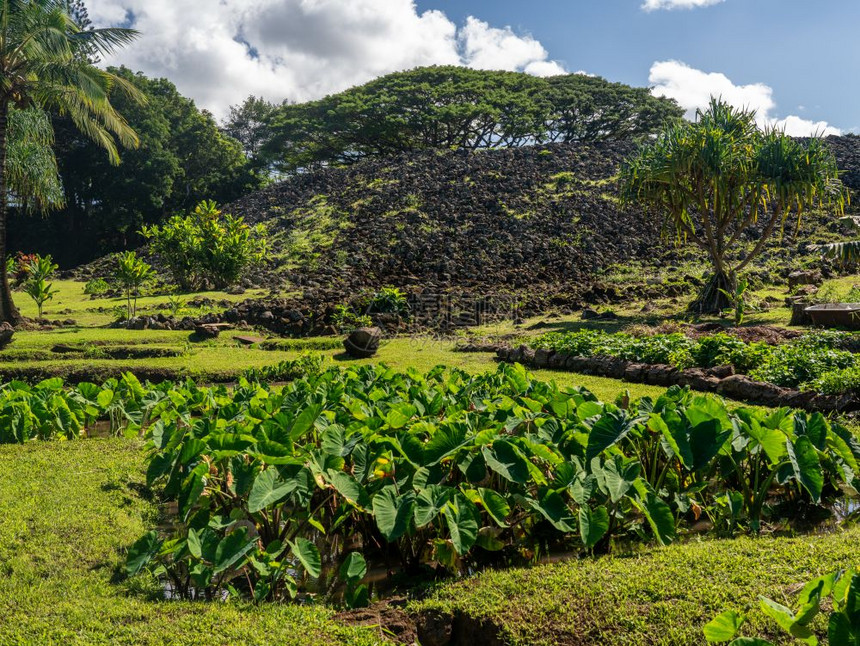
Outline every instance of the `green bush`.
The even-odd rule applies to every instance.
[[[84,287],[84,293],[88,295],[97,296],[103,295],[110,290],[110,286],[108,282],[101,278],[95,278],[97,279],[92,279],[87,282]]]
[[[272,382],[289,381],[318,374],[322,368],[324,357],[318,354],[303,353],[299,358],[292,360],[286,360],[279,363],[258,368],[252,368],[245,371],[243,375],[248,381],[263,382]]]
[[[221,289],[234,284],[246,268],[261,261],[266,251],[265,230],[264,225],[248,226],[242,218],[222,213],[212,201],[203,201],[187,216],[174,216],[162,225],[144,227],[141,232],[149,240],[154,252],[158,254],[167,266],[176,284],[188,291],[210,286]]]
[[[369,306],[370,311],[376,313],[391,313],[401,315],[406,314],[409,309],[407,297],[399,288],[393,287],[383,287],[370,299]]]
[[[839,336],[827,333],[815,333],[806,335],[794,341],[773,347],[761,364],[751,371],[750,376],[755,379],[787,387],[796,387],[815,380],[828,373],[837,372],[857,365],[856,355],[847,351],[834,348]]]
[[[694,367],[708,368],[721,365],[733,365],[738,372],[750,375],[753,379],[791,388],[812,389],[829,394],[853,389],[857,383],[855,373],[860,371],[860,364],[856,354],[839,348],[845,341],[845,334],[837,332],[815,332],[777,346],[760,343],[747,343],[734,336],[723,333],[702,337],[695,341],[679,333],[637,337],[623,333],[612,334],[598,330],[583,330],[574,332],[545,334],[532,342],[532,347],[548,349],[577,356],[606,356],[631,361],[655,364],[670,364],[682,369]],[[846,387],[842,390],[836,390],[841,384]]]
[[[363,327],[370,327],[373,323],[370,315],[359,315],[351,306],[342,304],[335,307],[334,313],[332,316],[332,323],[339,332],[343,334],[351,332],[356,329]]]

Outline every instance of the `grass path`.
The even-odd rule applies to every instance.
[[[188,645],[215,646],[244,644],[265,646],[344,645],[368,646],[385,643],[374,630],[346,628],[331,621],[332,611],[323,607],[276,605],[259,608],[236,603],[212,604],[159,601],[116,581],[125,548],[156,522],[156,509],[143,496],[143,456],[138,443],[124,440],[88,440],[77,442],[33,442],[24,446],[0,446],[0,645]]]

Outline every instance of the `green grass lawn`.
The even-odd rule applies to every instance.
[[[766,636],[780,644],[798,643],[779,636],[775,624],[757,608],[760,594],[795,608],[797,592],[807,580],[860,561],[860,528],[842,532],[797,538],[773,537],[699,540],[659,549],[643,549],[641,553],[564,562],[532,568],[490,572],[439,589],[429,600],[412,604],[412,612],[431,611],[466,616],[474,623],[490,624],[500,632],[502,643],[518,646],[585,645],[642,646],[688,646],[705,643],[701,627],[721,611],[731,609],[748,614],[749,624],[743,629],[746,635]],[[820,616],[813,625],[820,637],[826,635],[826,622]]]
[[[153,600],[150,595],[130,589],[127,583],[117,583],[125,548],[157,522],[157,508],[146,497],[142,449],[137,442],[115,439],[38,443],[0,447],[0,645],[97,644],[171,645],[282,644],[291,646],[344,644],[366,646],[386,643],[377,630],[347,628],[332,621],[332,610],[318,606],[272,605],[260,608],[236,603],[194,603]]]
[[[94,298],[84,293],[85,283],[67,280],[50,281],[58,293],[44,305],[43,317],[49,319],[74,319],[80,326],[105,326],[116,320],[112,310],[118,307],[126,308],[126,298]],[[201,297],[217,301],[239,302],[251,298],[257,298],[269,293],[264,289],[251,289],[240,295],[217,291],[175,295],[184,304]],[[162,312],[169,316],[169,296],[165,295],[139,297],[137,301],[137,311],[139,315],[154,315]],[[13,292],[15,302],[23,315],[32,318],[37,316],[36,304],[22,292]],[[198,308],[186,308],[177,315],[198,315],[202,312]]]

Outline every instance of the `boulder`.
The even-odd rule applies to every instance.
[[[200,324],[194,327],[194,333],[197,338],[203,340],[209,340],[217,338],[220,334],[220,330],[218,326],[207,324]]]
[[[810,270],[808,271],[796,271],[789,274],[788,279],[788,286],[790,290],[802,285],[819,285],[822,281],[822,274],[818,271]]]
[[[347,354],[354,358],[368,358],[374,356],[378,350],[382,335],[381,329],[376,327],[367,327],[354,330],[343,342]]]
[[[721,380],[717,386],[717,392],[721,395],[743,401],[749,401],[765,405],[776,406],[783,405],[791,391],[769,383],[755,381],[745,375],[734,375]]]
[[[5,323],[0,324],[0,349],[4,348],[12,341],[14,334],[14,328],[7,322],[3,322]]]

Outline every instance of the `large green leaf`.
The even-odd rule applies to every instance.
[[[659,542],[663,545],[667,545],[674,540],[676,533],[675,519],[671,509],[665,502],[658,498],[645,482],[640,479],[635,484],[638,494],[634,501],[638,509],[642,512]]]
[[[703,632],[708,642],[719,643],[727,642],[733,639],[746,619],[735,611],[728,610],[718,615],[703,627]]]
[[[352,552],[346,557],[339,570],[340,578],[347,583],[352,583],[360,580],[367,574],[367,564],[363,555],[358,552]]]
[[[649,423],[649,428],[655,432],[659,432],[674,454],[685,468],[692,470],[694,467],[694,459],[684,423],[681,417],[676,414],[670,417],[667,414],[666,419],[658,414],[652,414]]]
[[[518,449],[510,442],[506,440],[497,440],[493,443],[492,448],[484,447],[482,451],[488,467],[509,481],[520,484],[527,483],[529,476],[529,466],[526,459]]]
[[[616,456],[614,460],[607,460],[602,469],[600,474],[612,502],[617,503],[628,493],[639,476],[641,470],[641,466],[639,462],[634,460],[626,461],[622,456]]]
[[[580,535],[584,545],[588,549],[593,548],[605,535],[609,528],[609,515],[607,509],[601,506],[594,509],[587,507],[580,507],[579,514],[579,519]]]
[[[788,608],[776,602],[766,598],[761,598],[760,607],[763,612],[770,617],[775,620],[780,627],[797,639],[803,641],[811,646],[815,646],[819,643],[817,639],[808,627],[798,622],[793,612]]]
[[[460,492],[443,508],[443,514],[446,520],[451,540],[455,550],[461,556],[465,555],[477,541],[480,518],[477,507]]]
[[[180,516],[183,520],[187,519],[193,508],[199,499],[205,488],[205,479],[209,471],[208,464],[202,463],[195,467],[187,477],[183,480],[179,496],[178,504]]]
[[[248,531],[246,527],[242,527],[229,534],[220,541],[215,551],[213,574],[217,574],[237,565],[246,554],[256,547],[256,539],[248,536]]]
[[[478,488],[478,495],[482,505],[488,514],[496,524],[503,528],[508,526],[506,520],[511,511],[510,505],[504,497],[492,489]]]
[[[731,427],[723,427],[719,419],[712,419],[698,423],[690,429],[689,440],[694,462],[693,469],[699,470],[708,466],[720,450],[732,433]]]
[[[296,418],[290,430],[290,438],[295,441],[300,439],[303,435],[309,431],[320,414],[322,410],[322,404],[311,404],[304,409]]]
[[[793,442],[787,441],[786,446],[790,463],[795,477],[800,484],[807,490],[814,502],[819,502],[823,488],[824,476],[817,452],[810,439],[806,436],[800,436]]]
[[[593,426],[589,434],[586,450],[586,463],[591,463],[592,459],[624,438],[635,427],[635,422],[622,410],[606,412]]]
[[[415,494],[410,491],[399,496],[393,484],[384,488],[373,497],[372,506],[374,516],[378,527],[384,538],[389,542],[394,541],[405,533],[408,528],[412,516]]]
[[[416,408],[411,405],[402,403],[394,405],[390,408],[386,416],[386,422],[391,429],[400,429],[407,425],[409,421],[416,413]]]
[[[441,513],[442,509],[455,492],[453,488],[441,485],[429,485],[420,491],[415,499],[414,516],[415,523],[417,527],[423,527],[431,522]]]
[[[126,561],[126,571],[129,576],[136,574],[157,554],[161,547],[162,543],[159,539],[157,531],[153,530],[145,534],[139,539],[129,548]]]
[[[749,436],[755,440],[762,448],[770,461],[773,465],[779,464],[786,455],[786,435],[778,428],[774,429],[760,424],[754,416],[750,415],[748,421],[745,421],[745,429]]]
[[[300,537],[290,544],[293,554],[312,578],[318,578],[321,574],[322,570],[321,563],[321,556],[319,551],[315,544],[304,538]]]
[[[528,503],[534,510],[538,512],[558,530],[567,533],[571,533],[575,531],[575,518],[571,510],[566,503],[562,495],[554,491],[548,491],[540,500],[532,499],[526,499]]]
[[[446,425],[436,430],[424,447],[424,457],[426,461],[425,466],[431,466],[453,453],[463,445],[466,435],[466,429],[459,425]]]
[[[362,508],[366,507],[368,503],[368,496],[363,486],[357,482],[355,478],[346,472],[329,470],[327,473],[327,478],[332,485],[347,502],[355,507]]]
[[[260,473],[255,479],[250,491],[248,499],[248,512],[256,513],[280,501],[296,489],[297,483],[295,479],[284,481],[276,469],[268,468]]]

